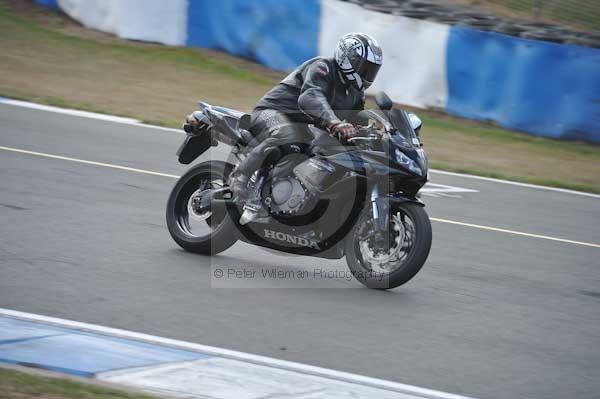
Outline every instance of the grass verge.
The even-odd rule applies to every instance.
[[[38,375],[37,373],[31,373],[9,369],[0,368],[0,398],[5,399],[20,399],[39,398],[62,399],[156,399],[155,397],[111,388],[92,384],[88,384],[71,379]]]
[[[208,50],[170,47],[122,40],[106,34],[85,29],[60,14],[37,7],[30,0],[0,0],[0,95],[47,104],[131,117],[162,126],[179,127],[182,118],[195,107],[198,99],[248,112],[265,92],[282,78],[282,74],[231,56]],[[434,168],[591,192],[600,193],[600,146],[588,144],[551,140],[502,129],[492,125],[461,119],[430,111],[418,110],[424,122],[423,141]]]

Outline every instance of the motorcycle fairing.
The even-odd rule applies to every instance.
[[[307,234],[315,229],[305,230],[300,227],[285,226],[280,223],[270,223],[251,222],[238,228],[238,238],[244,242],[279,251],[293,254],[319,257],[331,259],[338,259],[344,256],[342,240],[331,240],[321,241],[307,238]],[[309,243],[299,239],[300,238],[309,241]]]
[[[258,221],[238,226],[239,239],[245,242],[285,252],[334,259],[344,257],[343,243],[345,238],[354,226],[358,217],[364,206],[366,195],[366,184],[359,182],[354,200],[349,202],[343,193],[326,201],[319,202],[324,203],[334,211],[309,223],[303,222],[301,218],[310,218],[314,215],[311,213],[304,216],[296,216],[277,218],[270,216],[265,221]],[[292,243],[266,237],[264,233],[265,229],[293,236],[300,236],[313,233],[313,236],[319,237],[316,246],[296,245]],[[235,216],[238,211],[234,204],[229,204],[230,210],[234,220],[240,220]],[[328,236],[320,238],[322,234]]]

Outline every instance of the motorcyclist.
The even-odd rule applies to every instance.
[[[365,91],[373,82],[382,64],[382,51],[375,39],[365,33],[351,33],[343,36],[337,44],[333,58],[317,57],[305,62],[262,97],[252,112],[250,130],[260,144],[256,145],[234,171],[229,185],[236,197],[246,200],[246,209],[260,209],[260,198],[256,198],[259,189],[249,190],[249,178],[260,168],[264,168],[274,164],[285,155],[306,151],[313,137],[308,127],[309,123],[326,130],[343,142],[356,134],[356,130],[352,123],[359,111],[364,109]]]

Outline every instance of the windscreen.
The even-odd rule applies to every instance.
[[[397,137],[395,141],[399,144],[406,147],[420,147],[420,142],[410,123],[406,114],[403,110],[398,109],[394,108],[387,113],[388,118],[393,126],[397,129],[397,134],[401,137]]]
[[[421,146],[420,141],[410,123],[406,113],[399,109],[393,109],[386,113],[390,122],[396,130],[390,134],[390,139],[400,152],[418,164],[419,168],[418,174],[425,176],[428,172],[428,162],[427,157]],[[396,155],[397,150],[394,150],[394,155]]]

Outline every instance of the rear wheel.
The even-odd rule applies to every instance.
[[[427,259],[431,247],[432,233],[429,217],[422,207],[411,203],[402,203],[390,211],[390,219],[386,231],[376,234],[374,223],[370,210],[365,210],[359,218],[350,235],[345,248],[347,264],[356,279],[369,288],[382,289],[390,289],[405,284],[417,274]]]
[[[227,183],[227,178],[233,167],[225,162],[211,161],[196,165],[183,175],[178,181],[172,191],[167,204],[166,217],[167,225],[170,233],[175,242],[187,251],[208,255],[217,254],[229,248],[237,241],[235,225],[228,214],[225,205],[207,208],[201,206],[203,196],[210,190],[224,187]]]

